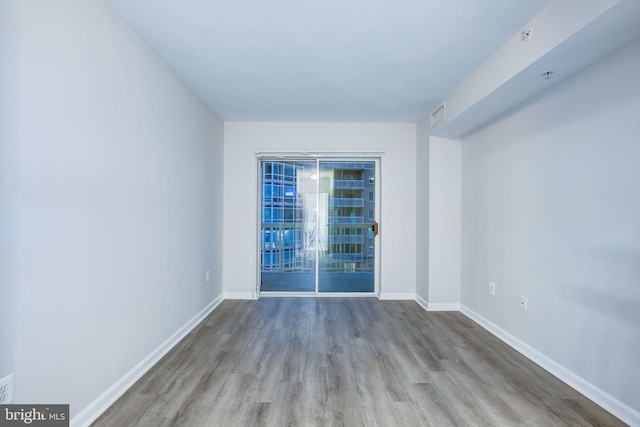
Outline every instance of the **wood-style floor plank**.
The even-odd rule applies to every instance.
[[[408,301],[381,301],[371,298],[265,298],[257,301],[225,301],[145,375],[93,424],[97,427],[118,426],[232,426],[413,426],[625,426],[622,422],[505,344],[459,312],[425,312],[417,303]]]

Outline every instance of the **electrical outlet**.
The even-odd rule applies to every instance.
[[[495,295],[495,293],[496,283],[491,281],[490,283],[489,281],[489,292],[491,295]]]
[[[13,399],[13,374],[12,374],[4,378],[0,379],[0,404],[8,404],[12,403]]]
[[[206,270],[205,277],[206,277],[206,281],[209,282],[210,278],[210,270]]]
[[[528,302],[526,297],[522,296],[521,295],[520,305],[521,309],[525,311],[527,311],[528,306]]]

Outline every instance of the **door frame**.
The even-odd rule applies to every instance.
[[[318,259],[316,255],[316,292],[305,292],[261,291],[261,260],[262,192],[262,178],[261,161],[297,161],[304,162],[315,161],[318,168],[321,161],[350,162],[375,162],[375,178],[374,193],[375,203],[374,216],[378,224],[383,224],[382,217],[382,162],[384,152],[316,152],[312,153],[286,152],[262,152],[256,151],[256,180],[257,195],[255,205],[257,217],[255,237],[256,277],[256,286],[254,291],[256,298],[265,297],[380,297],[381,289],[381,248],[383,240],[383,232],[378,233],[374,247],[374,292],[319,292],[318,285]]]

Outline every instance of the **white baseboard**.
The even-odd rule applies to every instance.
[[[416,294],[415,301],[426,311],[428,311],[428,308],[429,304],[427,300]]]
[[[632,408],[626,405],[615,398],[566,368],[512,335],[484,317],[465,306],[461,304],[460,311],[507,344],[579,392],[631,426],[640,426],[640,413]]]
[[[430,303],[419,295],[416,295],[415,298],[416,302],[426,311],[460,311],[460,303]]]
[[[232,292],[234,293],[225,292],[224,295],[224,299],[233,300],[253,300],[257,299],[255,294],[250,292]]]
[[[223,295],[220,295],[210,303],[170,337],[141,361],[119,380],[72,419],[70,423],[72,427],[82,427],[87,426],[94,421],[116,401],[120,397],[141,377],[150,369],[170,350],[217,307],[224,300]]]
[[[428,303],[427,308],[428,311],[460,311],[460,307],[461,308],[459,303]]]
[[[382,300],[415,300],[416,296],[415,294],[411,293],[384,293],[384,292],[380,294],[379,299]]]

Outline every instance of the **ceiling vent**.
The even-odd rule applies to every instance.
[[[443,104],[434,110],[431,115],[431,128],[434,128],[445,121],[446,119],[446,103],[443,103]]]

